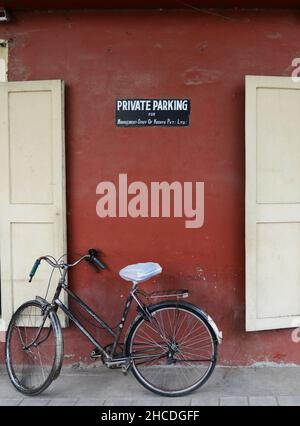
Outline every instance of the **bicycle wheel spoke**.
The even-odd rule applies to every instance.
[[[150,334],[148,334],[143,330],[140,331],[143,333],[144,337],[145,340],[151,343],[152,343],[152,345],[158,346],[162,348],[163,348],[163,346],[157,342],[155,342],[155,340],[148,335]],[[147,325],[148,327],[148,324]]]
[[[185,313],[184,317],[183,317],[181,322],[176,331],[175,338],[176,339],[177,339],[177,335],[179,335],[180,329],[181,331],[182,325],[183,325],[185,320],[186,320],[187,314]]]
[[[182,344],[183,344],[188,340],[190,339],[191,341],[191,336],[195,335],[196,333],[197,337],[199,335],[199,331],[195,330],[195,327],[200,325],[196,324],[198,323],[195,323],[191,330],[187,334],[183,334],[184,337],[182,341],[179,342]],[[204,332],[203,330],[202,333],[206,334],[205,330]],[[201,335],[201,332],[200,333]]]

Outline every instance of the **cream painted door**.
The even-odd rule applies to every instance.
[[[64,144],[64,83],[59,80],[49,81],[15,82],[0,83],[0,236],[1,258],[1,308],[0,331],[6,330],[12,314],[23,302],[32,299],[37,295],[44,296],[47,288],[50,270],[49,266],[42,262],[32,282],[28,284],[28,275],[35,259],[42,255],[48,254],[58,257],[66,252],[65,175]],[[58,276],[54,274],[50,290],[51,296]]]
[[[300,324],[300,83],[294,83],[290,77],[268,77],[246,76],[246,83],[246,331],[295,327]]]

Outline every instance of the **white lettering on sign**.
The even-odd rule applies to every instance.
[[[169,111],[186,111],[188,107],[188,100],[153,100],[153,108],[154,110]]]
[[[151,100],[118,100],[117,103],[117,110],[120,111],[150,111],[151,107]]]

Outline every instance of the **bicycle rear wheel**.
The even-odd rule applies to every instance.
[[[125,347],[126,355],[131,357],[133,373],[139,382],[145,387],[155,393],[166,396],[182,396],[196,389],[205,383],[215,368],[217,357],[218,341],[215,334],[205,316],[195,305],[169,301],[163,302],[152,308],[150,320],[139,316],[133,324],[129,332]]]
[[[51,311],[45,316],[43,312],[42,305],[39,301],[32,300],[20,306],[13,316],[8,327],[5,352],[7,370],[11,381],[17,390],[26,395],[36,395],[44,391],[58,375],[61,368],[63,356],[63,341],[60,323],[55,312]]]

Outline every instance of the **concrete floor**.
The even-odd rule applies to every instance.
[[[42,394],[36,397],[27,398],[16,391],[10,383],[4,368],[0,368],[0,405],[98,405],[121,405],[128,406],[147,405],[182,405],[186,406],[223,405],[300,405],[300,367],[217,367],[212,376],[204,386],[190,395],[180,398],[166,398],[155,395],[143,388],[135,379],[131,372],[125,377],[120,370],[109,370],[102,366],[95,368],[82,368],[78,369],[64,368],[59,378]]]

